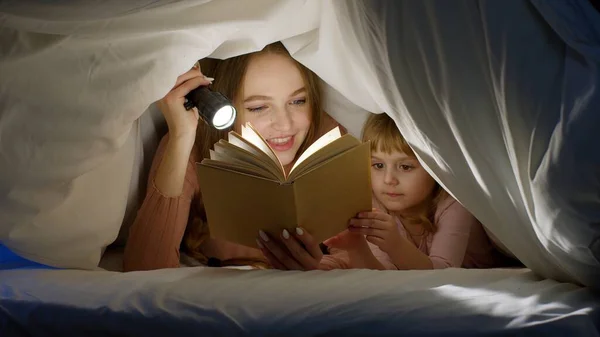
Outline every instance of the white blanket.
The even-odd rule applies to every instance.
[[[198,59],[210,55],[223,58],[260,49],[268,43],[282,39],[294,57],[319,74],[328,85],[328,111],[356,134],[366,111],[389,113],[432,174],[483,222],[491,234],[531,269],[547,277],[593,285],[600,283],[600,203],[599,154],[594,145],[600,118],[596,107],[600,105],[599,42],[600,16],[587,0],[557,2],[529,1],[388,1],[278,0],[162,1],[54,2],[29,0],[0,4],[0,198],[0,241],[27,258],[63,267],[95,268],[105,246],[115,239],[126,215],[126,203],[139,195],[131,188],[139,178],[133,158],[141,158],[143,110],[169,90],[176,78]]]
[[[232,336],[512,336],[518,335],[545,336],[600,336],[600,299],[587,289],[538,278],[529,270],[467,270],[453,269],[433,271],[357,271],[305,272],[247,271],[200,267],[129,273],[120,273],[93,271],[0,271],[0,329],[0,334],[15,336],[87,336],[92,328],[94,336],[169,336],[173,335]]]

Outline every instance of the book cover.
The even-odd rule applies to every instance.
[[[216,144],[210,158],[197,164],[197,173],[211,236],[251,247],[256,247],[256,239],[261,229],[278,239],[283,229],[293,230],[297,225],[305,228],[314,238],[320,242],[346,229],[348,220],[359,212],[371,209],[370,150],[369,143],[362,143],[351,135],[341,135],[338,127],[333,129],[313,143],[299,158],[287,174],[268,143],[248,124],[242,128],[242,136],[232,131],[227,141],[223,140]]]

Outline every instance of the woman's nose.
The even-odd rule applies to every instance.
[[[285,109],[279,109],[273,112],[271,119],[272,124],[274,129],[278,131],[286,131],[291,129],[293,124],[293,120],[290,112]]]

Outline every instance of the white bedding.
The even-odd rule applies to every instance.
[[[135,214],[141,194],[139,183],[145,184],[143,172],[149,165],[152,152],[146,150],[157,142],[146,134],[152,103],[166,94],[178,75],[190,68],[199,59],[207,56],[224,57],[259,50],[268,43],[282,39],[295,56],[307,60],[328,82],[341,84],[341,89],[355,91],[353,97],[367,99],[369,95],[360,92],[360,84],[351,80],[340,82],[338,78],[347,64],[337,62],[345,52],[340,48],[335,54],[318,46],[328,32],[319,30],[322,1],[302,1],[256,0],[249,6],[246,0],[205,1],[195,0],[182,2],[162,1],[51,2],[28,0],[0,3],[0,178],[0,242],[28,259],[55,266],[91,269],[97,266],[104,248],[115,240],[122,226],[130,224]],[[328,111],[336,117],[346,117],[345,125],[356,134],[365,111],[347,100],[332,87],[328,87]]]
[[[600,299],[587,289],[539,278],[528,270],[467,270],[453,269],[433,271],[350,271],[310,272],[246,271],[217,268],[196,267],[146,272],[120,273],[104,271],[33,271],[17,270],[0,272],[0,335],[5,336],[229,336],[436,336],[442,334],[446,336],[600,336]]]
[[[95,269],[105,247],[115,239],[123,223],[132,218],[140,179],[139,160],[144,148],[140,117],[150,104],[166,94],[178,76],[204,56],[225,57],[257,50],[269,43],[281,39],[294,57],[316,72],[329,85],[327,99],[328,111],[356,134],[366,111],[389,113],[431,173],[480,219],[493,236],[531,269],[546,277],[600,287],[600,152],[596,151],[599,120],[600,89],[600,15],[587,0],[543,1],[444,1],[228,0],[75,2],[25,0],[0,2],[0,242],[24,257],[59,267]]]

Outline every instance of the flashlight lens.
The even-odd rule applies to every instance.
[[[218,129],[223,129],[227,128],[232,125],[235,119],[236,115],[236,111],[234,107],[230,105],[226,105],[219,109],[215,114],[212,121],[214,127]]]

